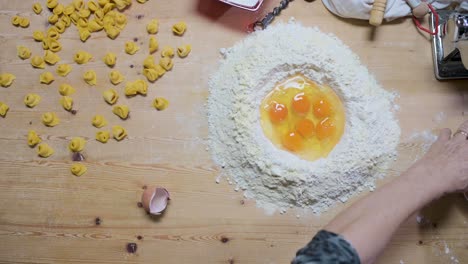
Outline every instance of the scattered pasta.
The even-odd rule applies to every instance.
[[[89,70],[84,73],[83,78],[86,83],[90,85],[96,85],[97,81],[97,77],[95,71],[93,70]]]
[[[31,130],[28,133],[27,138],[27,142],[28,146],[33,147],[34,147],[42,141],[42,140],[36,132],[37,131]]]
[[[125,87],[125,95],[128,96],[134,96],[138,94],[145,95],[147,94],[148,85],[146,81],[140,79],[133,82],[128,82]]]
[[[53,52],[59,52],[62,48],[62,46],[56,39],[48,38],[49,39],[43,41],[43,45],[44,43],[44,41],[47,41],[48,49],[49,49]]]
[[[110,81],[112,84],[116,85],[120,83],[125,79],[123,75],[118,71],[116,70],[112,70],[109,75]]]
[[[32,9],[34,13],[39,14],[42,12],[42,7],[40,3],[34,3],[32,7]]]
[[[92,120],[92,125],[97,128],[101,128],[107,125],[108,122],[107,121],[104,117],[105,116],[99,115],[95,115]]]
[[[21,17],[17,16],[13,16],[11,20],[11,24],[14,26],[18,26],[20,25]]]
[[[55,79],[52,73],[50,72],[45,72],[41,74],[39,79],[41,84],[42,83],[49,85],[48,84],[52,83]]]
[[[146,28],[148,33],[151,34],[156,34],[158,32],[159,26],[159,21],[157,19],[153,19],[147,24]]]
[[[172,59],[168,57],[165,57],[160,59],[159,64],[164,70],[168,71],[172,69],[173,67],[173,63]]]
[[[151,54],[157,51],[159,47],[159,44],[157,40],[154,36],[151,36],[149,40],[149,50],[150,54]]]
[[[112,132],[113,136],[117,141],[121,141],[123,139],[127,136],[127,131],[122,127],[117,125],[112,127]]]
[[[87,172],[87,167],[84,165],[80,163],[75,163],[71,166],[70,170],[72,174],[78,177],[81,176]]]
[[[143,74],[147,79],[147,80],[151,82],[155,82],[159,77],[159,75],[157,71],[153,68],[147,68],[143,70]]]
[[[149,0],[137,0],[137,2],[142,4],[148,1]]]
[[[170,46],[164,46],[162,49],[161,53],[161,57],[170,57],[170,58],[174,57],[174,49]]]
[[[180,58],[184,58],[188,56],[188,55],[191,51],[191,45],[187,44],[188,45],[184,45],[177,48],[177,53]]]
[[[78,51],[74,56],[74,61],[78,64],[83,64],[87,63],[91,58],[92,60],[92,55],[90,53],[83,51]]]
[[[39,156],[43,158],[47,158],[54,154],[54,151],[49,145],[45,143],[42,143],[38,145],[38,147],[37,152]]]
[[[16,76],[10,73],[4,73],[0,74],[0,85],[5,88],[11,86],[11,85],[14,81],[16,78]]]
[[[182,36],[185,32],[187,28],[186,22],[182,21],[173,25],[172,29],[173,33],[179,36]]]
[[[47,0],[47,3],[46,4],[49,9],[53,9],[58,5],[58,1],[56,0]]]
[[[67,111],[71,111],[73,107],[73,99],[71,97],[67,96],[62,96],[60,99],[60,103],[65,110]]]
[[[149,69],[153,68],[154,69],[156,65],[154,59],[155,58],[151,55],[148,55],[143,62],[143,67]]]
[[[20,24],[20,27],[25,28],[29,27],[30,23],[30,20],[27,18],[23,18],[25,17],[21,18],[20,22],[19,26]]]
[[[102,143],[107,143],[110,137],[110,132],[106,131],[98,131],[96,134],[96,140]]]
[[[59,124],[60,122],[59,118],[57,116],[54,112],[47,112],[42,115],[42,123],[47,126],[49,127],[53,127]]]
[[[125,43],[125,52],[130,55],[132,55],[136,53],[140,48],[137,44],[132,41],[129,41]]]
[[[38,30],[37,30],[33,32],[33,39],[36,41],[43,41],[45,37],[44,33],[42,31]]]
[[[18,27],[19,26],[23,28],[27,28],[30,24],[30,20],[27,18],[18,16],[14,16],[11,20],[12,25],[13,25]]]
[[[153,106],[159,111],[165,110],[168,107],[169,103],[167,99],[160,97],[156,97],[153,102]]]
[[[40,96],[36,94],[30,93],[31,94],[27,94],[24,98],[24,103],[27,107],[32,108],[38,105],[41,99],[41,97]]]
[[[75,93],[76,90],[70,85],[68,84],[61,84],[59,87],[59,93],[63,96],[68,96],[74,93]]]
[[[43,58],[39,56],[36,55],[31,58],[31,65],[35,68],[44,69],[45,67],[45,62]]]
[[[0,116],[4,117],[2,118],[6,117],[6,115],[9,109],[9,107],[6,103],[0,102]]]
[[[44,60],[45,62],[51,65],[54,65],[62,59],[55,53],[49,50],[47,50],[45,51]]]
[[[114,89],[110,89],[103,92],[103,97],[106,102],[111,105],[115,104],[117,101],[119,97],[119,96],[115,90]]]
[[[104,62],[107,66],[112,67],[116,64],[116,60],[117,58],[115,54],[116,53],[112,53],[110,52],[106,54],[103,59]]]
[[[73,137],[68,146],[69,150],[73,152],[79,152],[83,150],[85,146],[86,142],[87,141],[83,138],[79,137]]]
[[[68,64],[61,64],[57,66],[56,73],[60,76],[64,77],[68,75],[72,70],[72,66]]]
[[[119,117],[124,120],[128,118],[129,114],[129,110],[128,106],[124,105],[116,105],[118,106],[114,106],[112,112]]]
[[[63,4],[60,4],[60,3],[55,6],[57,7],[54,7],[52,11],[53,11],[53,13],[60,16],[60,14],[61,16],[64,10],[64,8]]]
[[[89,28],[85,28],[79,27],[78,31],[79,33],[80,40],[83,42],[85,42],[90,38],[91,34],[91,32],[87,29]]]
[[[31,56],[31,50],[28,48],[24,46],[20,45],[21,46],[17,46],[17,53],[18,57],[22,59],[22,60],[29,59]]]

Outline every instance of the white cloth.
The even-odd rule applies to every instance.
[[[333,13],[339,16],[346,18],[369,19],[374,0],[322,0],[325,6]],[[411,7],[403,0],[388,0],[384,17],[386,20],[390,20],[411,15]],[[435,9],[442,9],[450,5],[450,3],[455,2],[460,4],[459,8],[463,10],[468,10],[468,0],[427,0]]]

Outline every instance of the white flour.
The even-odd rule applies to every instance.
[[[374,78],[360,62],[357,56],[336,37],[325,34],[314,28],[307,28],[293,22],[269,27],[266,31],[254,33],[231,48],[221,50],[225,58],[209,82],[210,94],[208,101],[208,112],[210,136],[209,141],[214,161],[223,168],[221,173],[234,181],[237,187],[242,189],[247,197],[256,199],[258,205],[270,211],[277,209],[284,213],[290,206],[310,208],[315,213],[322,212],[338,201],[345,202],[353,194],[373,187],[375,179],[384,175],[389,163],[394,159],[400,134],[400,129],[392,111],[394,95],[381,88]],[[346,128],[341,140],[327,158],[312,162],[300,159],[295,155],[277,148],[263,135],[259,120],[259,104],[266,94],[271,91],[276,83],[298,72],[312,80],[331,86],[341,98],[346,109]]]

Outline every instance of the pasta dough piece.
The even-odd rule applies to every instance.
[[[85,146],[86,142],[87,141],[83,138],[79,137],[73,137],[68,146],[70,151],[75,152],[79,152],[83,150]]]
[[[42,31],[38,30],[37,30],[33,32],[33,39],[36,41],[43,41],[45,37],[44,33]]]
[[[60,37],[60,33],[56,27],[50,27],[47,31],[47,38],[58,40]]]
[[[21,21],[21,17],[17,16],[13,16],[11,20],[11,24],[15,26],[19,26]]]
[[[165,110],[168,107],[169,103],[167,99],[160,97],[156,97],[153,102],[153,106],[159,111]]]
[[[31,65],[35,68],[44,69],[45,67],[45,62],[43,58],[39,56],[36,55],[31,58]]]
[[[118,106],[114,106],[112,112],[116,115],[120,117],[120,118],[124,120],[128,118],[129,114],[129,109],[127,105],[116,105]]]
[[[114,54],[116,53],[108,52],[104,58],[102,59],[106,65],[110,67],[114,67],[115,63],[117,60],[117,56]]]
[[[120,29],[120,30],[124,29],[127,23],[127,18],[124,14],[120,13],[116,13],[115,18],[114,16],[114,20],[116,23],[116,27]]]
[[[94,13],[95,11],[99,9],[99,7],[98,5],[95,1],[91,0],[89,2],[88,0],[87,6],[88,4],[88,9],[92,12]]]
[[[24,98],[24,103],[27,107],[32,108],[38,105],[41,99],[41,97],[40,96],[36,94],[30,93],[31,94],[27,94]]]
[[[40,157],[47,158],[54,154],[54,150],[47,144],[46,143],[42,143],[38,145],[38,147],[37,152]]]
[[[47,0],[47,3],[46,4],[49,9],[53,9],[54,8],[58,5],[58,1],[56,0]]]
[[[29,26],[30,22],[28,18],[18,16],[14,16],[11,21],[12,25],[17,26],[24,27],[22,28],[27,28]]]
[[[170,58],[174,57],[174,49],[172,47],[168,46],[164,46],[162,49],[161,53],[161,57],[170,57]]]
[[[78,15],[82,18],[89,18],[91,14],[91,11],[89,9],[83,8],[84,9],[80,9],[78,12]]]
[[[62,59],[55,53],[51,51],[47,50],[45,51],[44,60],[45,62],[51,65],[54,65]]]
[[[104,29],[107,35],[110,39],[115,39],[120,33],[120,31],[115,27],[109,24],[105,24],[104,27]]]
[[[85,4],[83,0],[73,0],[72,3],[72,5],[76,8],[74,9],[79,10],[85,8]]]
[[[104,117],[105,116],[99,115],[95,115],[92,120],[92,125],[97,128],[101,128],[107,125],[108,122],[107,121]]]
[[[73,104],[73,99],[71,97],[67,96],[64,96],[60,98],[60,103],[65,110],[70,111],[72,110]]]
[[[34,13],[39,14],[41,13],[43,9],[42,8],[41,4],[39,3],[34,3],[32,7],[32,11],[33,9]]]
[[[10,73],[3,73],[1,74],[0,75],[0,85],[5,88],[10,86],[14,81],[16,78],[16,76]]]
[[[136,53],[140,48],[137,44],[132,41],[128,41],[127,43],[126,41],[125,48],[125,52],[130,55],[132,55]]]
[[[177,48],[177,53],[180,58],[184,58],[188,56],[188,55],[191,51],[191,45],[187,44],[182,46],[181,46]]]
[[[60,3],[54,8],[53,9],[53,13],[59,16],[63,14],[64,8],[63,4],[60,4]]]
[[[86,83],[90,85],[96,85],[97,81],[97,77],[95,71],[93,70],[89,70],[84,73],[83,78]]]
[[[164,70],[168,71],[172,69],[173,67],[173,63],[172,59],[168,57],[165,57],[160,59],[159,64]]]
[[[21,46],[17,46],[17,54],[19,58],[24,59],[22,60],[29,59],[31,56],[31,50],[28,48],[24,46],[20,45]]]
[[[75,6],[74,8],[73,4],[70,4],[66,6],[63,12],[64,12],[64,15],[68,16],[72,15],[75,11]]]
[[[50,24],[54,24],[58,22],[59,18],[59,16],[55,14],[53,14],[48,17],[48,21]]]
[[[74,61],[78,64],[86,64],[92,57],[93,56],[89,53],[84,51],[78,51],[74,56]]]
[[[143,74],[147,79],[147,80],[151,82],[155,82],[159,77],[159,75],[157,71],[153,68],[147,68],[143,70]]]
[[[62,19],[59,20],[59,21],[55,23],[54,28],[60,33],[64,33],[66,29],[66,26]]]
[[[102,143],[107,143],[110,137],[110,132],[106,131],[98,131],[96,134],[96,140]]]
[[[64,27],[69,27],[71,24],[71,18],[67,15],[63,15],[61,18],[60,22],[64,24],[66,26]]]
[[[154,57],[152,55],[148,55],[150,56],[147,56],[143,63],[143,67],[149,69],[153,68],[154,69],[156,65],[154,61]]]
[[[146,28],[148,33],[151,34],[156,34],[158,32],[159,26],[159,21],[157,19],[153,19],[147,24]]]
[[[172,29],[173,33],[179,36],[182,36],[185,32],[187,28],[187,26],[185,22],[183,21],[181,21],[173,25]]]
[[[108,4],[110,0],[98,0],[98,4],[102,7],[103,7],[107,4]]]
[[[6,117],[6,115],[9,109],[9,107],[6,103],[0,102],[0,116],[4,117],[2,118]]]
[[[121,141],[123,139],[127,136],[127,131],[121,126],[120,126],[117,125],[112,127],[112,132],[113,136],[117,141]]]
[[[27,138],[27,142],[28,146],[33,147],[34,147],[42,141],[42,140],[34,130],[30,130],[28,133]]]
[[[68,64],[62,64],[58,65],[58,66],[56,70],[56,73],[60,76],[64,77],[68,75],[71,71],[72,70],[72,66]]]
[[[77,25],[78,29],[86,29],[88,26],[88,22],[87,18],[83,18],[81,16],[78,20]]]
[[[72,94],[76,91],[71,85],[67,84],[64,83],[59,86],[59,93],[63,96],[68,96]]]
[[[133,82],[128,82],[125,87],[125,95],[128,96],[133,96],[137,94],[146,95],[147,93],[147,91],[148,85],[146,81],[140,79]]]
[[[159,44],[156,38],[152,36],[151,38],[150,36],[149,43],[149,50],[150,54],[151,54],[157,51],[159,47]]]
[[[90,31],[86,28],[79,28],[78,30],[80,39],[82,42],[86,42],[86,41],[91,35]]]
[[[80,163],[75,163],[71,166],[70,170],[72,174],[78,177],[81,176],[87,172],[87,167],[84,165]]]
[[[112,70],[109,75],[110,81],[112,84],[116,85],[120,83],[125,79],[123,75],[118,71],[116,70]]]
[[[155,69],[159,76],[160,77],[162,77],[166,72],[166,71],[162,66],[158,64],[159,65],[156,65],[154,69]]]
[[[42,115],[42,120],[43,124],[49,127],[53,127],[59,124],[60,121],[56,114],[53,112],[47,112]]]
[[[57,40],[53,39],[50,39],[50,38],[46,41],[48,41],[48,47],[51,51],[55,52],[59,52],[62,48],[62,46]]]
[[[98,19],[92,19],[88,24],[88,30],[91,32],[97,32],[102,30],[103,29],[103,25],[102,21],[96,20]]]
[[[50,72],[45,72],[41,74],[39,79],[40,81],[40,83],[48,84],[52,83],[55,79],[52,73]]]
[[[142,4],[147,2],[149,0],[137,0],[137,2]]]
[[[110,89],[103,92],[104,101],[105,100],[108,104],[112,105],[116,103],[119,97],[119,96],[115,90],[114,89]]]

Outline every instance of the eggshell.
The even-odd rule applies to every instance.
[[[144,209],[151,214],[155,215],[159,215],[166,209],[168,202],[169,199],[170,201],[170,196],[168,191],[164,188],[153,186],[149,187],[147,187],[143,193],[141,200]]]

